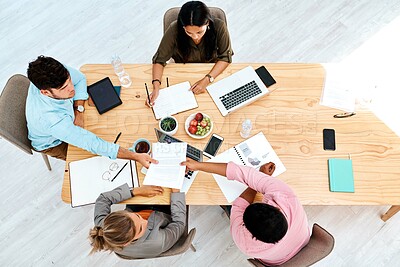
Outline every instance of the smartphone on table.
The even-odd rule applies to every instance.
[[[334,150],[336,149],[335,140],[335,130],[333,129],[323,129],[323,146],[324,150]]]
[[[224,139],[224,138],[216,134],[212,134],[212,135],[207,144],[203,152],[203,155],[207,156],[208,158],[212,158],[214,157],[221,146]]]

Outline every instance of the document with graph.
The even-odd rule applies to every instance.
[[[272,176],[278,176],[287,170],[262,132],[257,134],[222,153],[213,158],[208,162],[222,162],[226,163],[231,161],[239,165],[248,166],[259,169],[264,163],[273,162],[277,166]],[[237,181],[229,180],[224,176],[213,174],[213,176],[227,200],[231,202],[237,198],[248,186]]]

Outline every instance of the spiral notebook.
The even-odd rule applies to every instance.
[[[239,165],[248,166],[259,169],[264,164],[270,162],[275,162],[276,168],[272,176],[276,177],[286,171],[285,167],[262,132],[261,132],[218,155],[208,162],[221,162],[226,163],[231,161]],[[229,180],[226,177],[215,174],[213,176],[228,202],[231,202],[237,198],[248,186],[237,181]]]

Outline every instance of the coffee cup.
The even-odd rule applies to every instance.
[[[141,139],[136,140],[133,145],[130,149],[130,150],[135,152],[138,153],[150,153],[151,149],[151,145],[149,141],[148,140],[144,138],[139,138]]]

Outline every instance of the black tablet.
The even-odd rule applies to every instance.
[[[107,77],[93,84],[88,86],[88,92],[99,113],[102,114],[122,104],[122,102],[120,98],[115,90],[111,81],[108,77]]]

